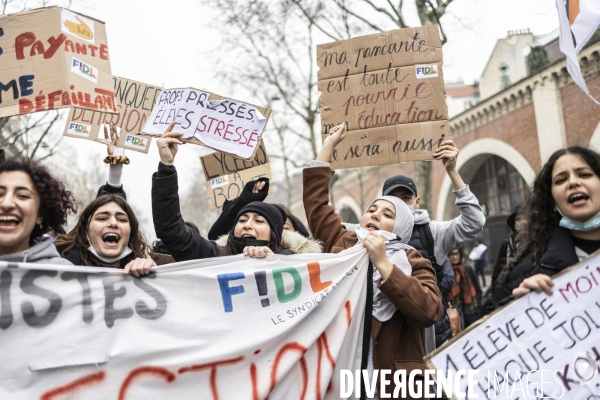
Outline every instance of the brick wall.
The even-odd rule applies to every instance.
[[[575,84],[571,84],[561,89],[561,95],[567,141],[568,145],[577,145],[588,146],[592,135],[600,122],[600,107],[584,94],[582,90]],[[600,75],[590,75],[585,78],[590,91],[596,98],[600,98]]]

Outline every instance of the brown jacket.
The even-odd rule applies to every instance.
[[[391,319],[383,323],[373,318],[372,323],[374,369],[406,370],[406,381],[408,387],[408,378],[412,370],[417,369],[425,370],[426,366],[423,361],[424,351],[420,328],[432,326],[442,315],[441,295],[438,287],[434,270],[429,260],[422,258],[417,250],[408,250],[407,256],[412,268],[412,276],[407,276],[398,268],[394,268],[389,278],[378,287],[393,303],[398,309]],[[329,204],[329,186],[331,174],[329,167],[312,167],[303,170],[303,201],[310,229],[316,239],[324,243],[323,252],[336,253],[353,246],[358,242],[355,232],[348,231],[342,224],[341,218]],[[386,393],[393,393],[393,383]]]

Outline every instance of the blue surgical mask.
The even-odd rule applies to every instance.
[[[563,216],[559,224],[562,227],[566,229],[583,232],[590,232],[600,228],[600,212],[593,217],[589,220],[583,223],[575,221]]]
[[[414,214],[415,216],[415,212],[414,205],[407,205],[410,210],[413,216]]]

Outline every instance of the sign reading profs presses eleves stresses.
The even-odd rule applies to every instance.
[[[346,123],[349,129],[346,137],[336,148],[332,165],[334,169],[349,168],[430,159],[437,148],[450,134],[442,68],[442,46],[437,25],[403,29],[324,44],[317,46],[318,84],[321,95],[319,101],[322,119],[322,138],[326,137],[329,129],[340,123]]]
[[[116,113],[116,107],[105,27],[102,22],[58,7],[48,7],[0,17],[0,117],[44,111],[73,106],[89,109]]]
[[[63,134],[66,136],[91,140],[106,143],[102,129],[106,125],[114,125],[121,130],[117,146],[123,148],[144,153],[148,152],[152,138],[138,135],[149,117],[161,88],[157,86],[119,77],[113,76],[114,89],[118,114],[72,107],[69,113]]]
[[[270,109],[235,100],[202,90],[190,88],[163,89],[156,101],[155,106],[143,129],[142,134],[157,136],[162,135],[170,124],[176,122],[172,132],[179,132],[183,134],[183,141],[202,145],[249,160],[258,149],[258,145],[271,113]]]
[[[247,183],[253,180],[263,177],[271,179],[272,177],[269,159],[263,142],[262,140],[257,150],[252,159],[247,160],[236,157],[226,153],[217,152],[201,157],[201,161],[206,180],[207,190],[207,194],[209,202],[209,210],[213,210],[221,207],[226,200],[233,200],[239,196]],[[271,186],[269,191],[273,191]]]

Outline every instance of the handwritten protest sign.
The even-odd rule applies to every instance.
[[[157,96],[162,88],[156,86],[124,78],[114,76],[113,80],[118,114],[109,113],[72,107],[69,112],[66,125],[63,134],[67,136],[92,140],[106,143],[102,131],[105,125],[115,125],[120,131],[119,141],[116,146],[140,152],[147,153],[152,139],[136,135],[145,124],[151,112]]]
[[[247,183],[262,177],[272,179],[271,169],[268,156],[263,142],[261,142],[257,151],[253,158],[249,160],[242,159],[222,152],[217,152],[201,157],[201,161],[207,184],[207,194],[209,202],[209,210],[213,210],[221,207],[226,200],[232,200],[238,197]],[[272,192],[272,186],[268,189]]]
[[[477,370],[475,378],[478,382],[471,393],[479,398],[529,399],[600,399],[600,302],[600,253],[585,260],[572,269],[554,278],[553,295],[533,293],[515,301],[483,320],[428,357],[428,364],[433,368],[444,371]],[[462,376],[458,388],[454,387],[453,393],[466,393],[466,376]]]
[[[153,268],[157,272],[139,279],[112,268],[5,263],[0,263],[0,321],[2,365],[0,369],[0,398],[16,400],[68,398],[87,399],[261,399],[337,399],[340,392],[340,369],[359,369],[368,258],[365,248],[356,247],[339,254],[272,255],[260,260],[239,256],[214,258],[167,265]]]
[[[162,91],[157,100],[157,104],[142,130],[143,134],[158,136],[163,134],[171,122],[176,121],[173,131],[183,133],[183,140],[187,142],[202,145],[249,160],[256,152],[271,110],[243,102],[223,97],[213,93],[191,89],[168,89]]]
[[[442,46],[437,25],[403,29],[324,44],[317,46],[318,84],[321,95],[319,102],[322,119],[322,137],[325,138],[330,128],[344,121],[348,127],[346,138],[336,148],[332,165],[334,169],[358,167],[428,159],[432,159],[435,150],[445,138],[449,138],[449,127],[442,68]]]
[[[150,117],[143,128],[144,133],[158,135],[162,135],[172,122],[177,121],[172,131],[183,133],[183,138],[188,138],[193,137],[203,111],[207,104],[209,93],[193,89],[170,89],[161,91],[156,101],[156,105]]]
[[[75,106],[88,109],[116,113],[116,107],[105,27],[103,22],[57,7],[47,7],[0,17],[0,109],[0,117]]]

